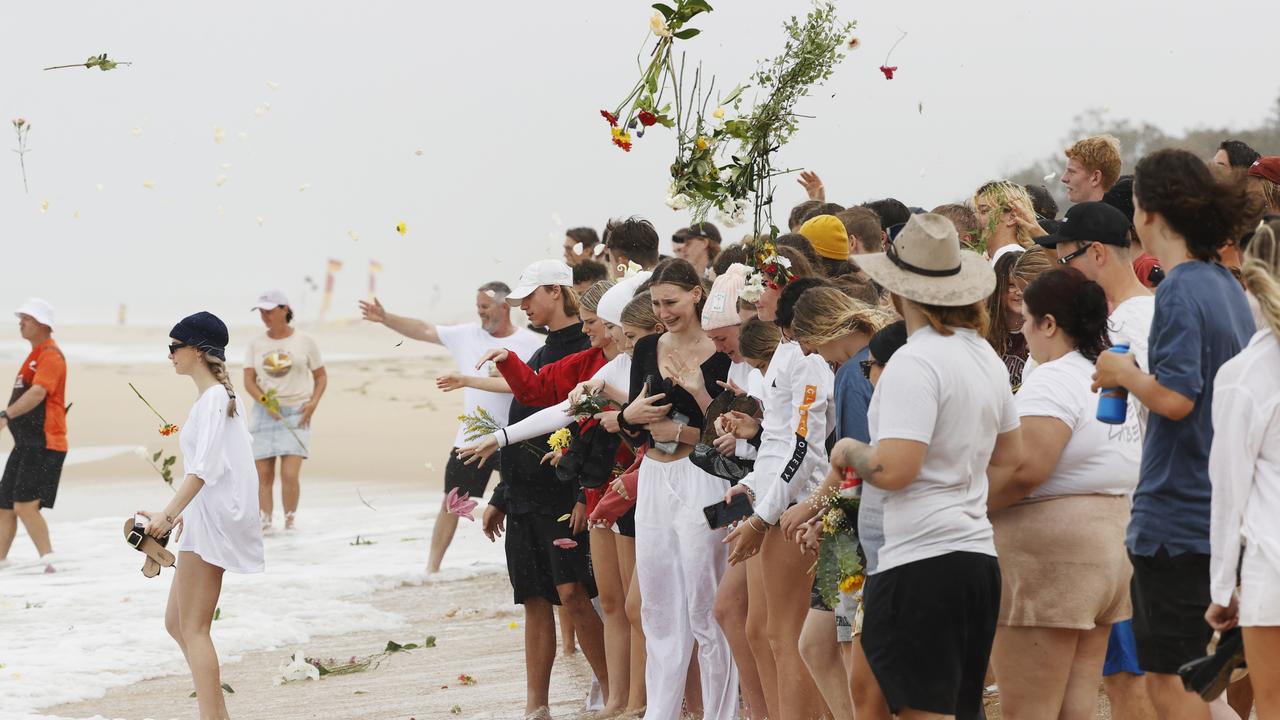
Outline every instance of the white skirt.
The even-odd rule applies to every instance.
[[[1240,574],[1241,582],[1239,608],[1239,622],[1242,627],[1271,627],[1280,626],[1280,568],[1269,562],[1265,555],[1255,547],[1246,546]]]

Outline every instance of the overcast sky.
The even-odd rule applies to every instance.
[[[303,275],[322,281],[327,257],[344,261],[331,317],[351,317],[364,292],[369,259],[383,263],[378,292],[390,309],[447,321],[467,317],[475,286],[492,279],[513,281],[524,264],[558,250],[564,228],[635,213],[653,219],[664,241],[688,218],[662,205],[675,140],[657,128],[626,154],[613,147],[598,109],[615,106],[637,77],[635,56],[653,12],[643,0],[451,2],[227,1],[211,4],[144,0],[137,2],[5,2],[0,18],[0,118],[25,117],[33,124],[26,159],[31,193],[24,194],[16,155],[0,157],[0,242],[5,243],[0,305],[16,306],[27,295],[46,296],[68,322],[111,322],[122,302],[135,322],[168,323],[193,310],[209,309],[238,324],[258,291],[279,285],[312,315],[318,298],[303,299]],[[826,181],[829,199],[846,204],[889,195],[927,207],[964,196],[980,183],[1054,150],[1076,112],[1095,106],[1172,131],[1198,125],[1250,126],[1268,116],[1280,85],[1263,71],[1275,58],[1239,29],[1280,27],[1280,4],[1254,1],[1196,2],[1085,0],[1063,3],[841,0],[841,13],[857,21],[862,44],[798,110],[810,116],[775,164],[816,169]],[[782,48],[781,21],[808,8],[803,0],[718,0],[715,11],[694,22],[704,33],[681,46],[727,87]],[[100,51],[135,64],[106,73],[79,68],[42,72],[45,65],[75,62]],[[790,178],[781,178],[775,211],[781,221],[803,194]],[[909,33],[891,57],[899,72],[890,82],[876,69],[902,30]],[[16,145],[7,121],[0,130],[5,149]]]

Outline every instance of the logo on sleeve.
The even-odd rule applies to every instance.
[[[796,434],[801,437],[807,438],[807,426],[809,410],[816,398],[816,385],[806,385],[804,397],[804,400],[799,409],[799,413],[800,419],[796,430]]]

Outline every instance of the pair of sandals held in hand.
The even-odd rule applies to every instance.
[[[159,540],[146,534],[144,524],[137,522],[136,518],[132,516],[124,523],[124,534],[126,541],[130,546],[143,553],[145,557],[141,571],[144,576],[150,578],[158,576],[162,567],[173,567],[176,561],[175,555],[166,548],[171,533],[167,533]]]

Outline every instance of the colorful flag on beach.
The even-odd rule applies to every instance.
[[[343,266],[342,261],[331,258],[328,261],[326,278],[320,314],[321,321],[331,305],[336,273],[340,272]]]

